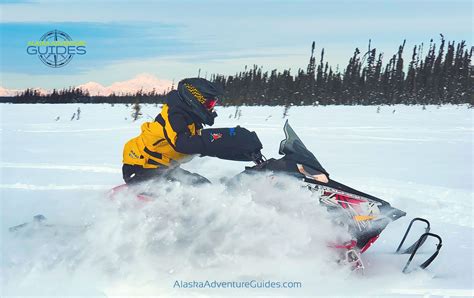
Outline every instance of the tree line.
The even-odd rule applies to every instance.
[[[425,55],[423,44],[416,46],[412,49],[411,59],[406,66],[403,56],[405,48],[405,40],[398,48],[397,52],[391,56],[387,64],[383,64],[383,53],[378,53],[376,48],[372,48],[370,40],[366,52],[356,48],[343,71],[336,70],[324,60],[325,49],[322,49],[318,64],[314,55],[315,43],[312,44],[310,60],[306,70],[301,69],[293,76],[290,69],[279,72],[275,69],[270,72],[263,72],[262,68],[255,65],[233,76],[222,76],[216,75],[213,79],[223,85],[225,90],[224,103],[231,105],[253,104],[260,105],[339,105],[424,104],[450,104],[473,103],[473,82],[471,60],[473,48],[468,49],[465,42],[446,42],[442,34],[438,49],[432,39]]]
[[[53,89],[51,93],[43,94],[36,89],[29,88],[13,97],[0,97],[0,102],[17,103],[86,103],[88,104],[93,103],[126,104],[139,103],[162,103],[166,97],[166,92],[159,93],[154,90],[147,92],[140,90],[134,93],[117,94],[113,93],[107,96],[93,96],[86,90],[74,87],[70,87],[59,90]]]
[[[312,43],[310,59],[306,69],[299,69],[294,76],[290,69],[265,71],[255,64],[252,68],[245,67],[244,71],[228,76],[217,74],[212,75],[210,80],[222,85],[225,93],[220,103],[224,105],[340,105],[427,104],[473,104],[473,81],[471,60],[474,47],[468,47],[465,41],[455,42],[447,42],[441,34],[439,47],[432,39],[426,50],[424,44],[412,47],[410,61],[404,61],[405,41],[399,46],[397,51],[384,63],[384,54],[377,51],[369,41],[367,49],[362,51],[356,48],[346,67],[341,70],[332,67],[324,60],[325,50],[321,50],[318,60],[315,55],[315,42]],[[73,87],[58,91],[54,90],[51,94],[43,95],[29,88],[8,101],[12,102],[33,103],[160,103],[167,97],[165,93],[158,94],[154,91],[146,93],[141,90],[134,94],[102,96],[90,96],[87,92]],[[0,99],[5,103],[5,98]]]

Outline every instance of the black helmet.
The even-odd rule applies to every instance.
[[[214,119],[217,115],[213,108],[220,95],[222,95],[222,90],[215,84],[203,78],[188,78],[180,81],[178,85],[178,93],[181,99],[190,107],[190,111],[194,114],[201,120],[203,124],[209,125],[213,125]]]

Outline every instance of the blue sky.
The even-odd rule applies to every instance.
[[[233,74],[243,69],[245,65],[259,64],[266,69],[305,68],[308,61],[311,42],[315,39],[318,54],[324,46],[330,65],[345,65],[355,47],[365,48],[370,37],[374,46],[385,53],[385,57],[392,55],[403,40],[407,39],[407,53],[415,43],[428,43],[430,38],[439,39],[439,33],[443,33],[448,40],[465,40],[472,46],[472,1],[407,1],[403,0],[393,1],[376,0],[366,1],[127,1],[64,1],[52,0],[26,1],[0,0],[1,19],[1,86],[12,89],[29,87],[58,88],[95,81],[105,85],[131,78],[140,73],[150,73],[160,78],[177,80],[189,76],[196,76],[199,68],[205,73]],[[49,68],[42,64],[37,57],[26,55],[26,42],[39,39],[44,33],[55,28],[66,32],[75,40],[86,40],[88,53],[84,56],[74,58],[66,67],[59,69]]]

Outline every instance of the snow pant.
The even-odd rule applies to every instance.
[[[123,178],[126,184],[134,184],[150,180],[163,179],[173,181],[179,181],[188,184],[200,184],[211,183],[208,179],[198,174],[187,171],[179,167],[169,168],[161,168],[151,169],[140,167],[142,166],[123,164],[122,170]]]

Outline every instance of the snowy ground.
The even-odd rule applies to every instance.
[[[2,104],[1,109],[1,174],[0,178],[1,256],[0,296],[19,295],[93,295],[102,296],[125,295],[174,295],[178,296],[275,295],[313,295],[473,296],[473,111],[465,106],[391,107],[383,106],[378,114],[375,107],[294,107],[289,110],[289,123],[334,179],[387,200],[394,206],[407,212],[407,216],[389,225],[380,238],[363,256],[367,267],[364,275],[352,274],[332,261],[333,252],[324,244],[335,237],[325,213],[308,193],[289,182],[276,187],[263,177],[248,182],[248,186],[238,191],[229,191],[219,179],[239,173],[247,163],[223,161],[209,158],[196,158],[183,168],[203,174],[214,182],[213,186],[191,187],[171,183],[161,199],[142,206],[131,198],[124,197],[119,203],[105,199],[108,188],[122,183],[120,171],[122,148],[125,141],[138,134],[140,123],[155,116],[159,108],[152,105],[143,107],[144,117],[136,123],[130,120],[131,108],[121,105],[14,105]],[[392,255],[410,219],[417,216],[426,217],[432,222],[433,230],[443,236],[444,244],[440,256],[429,269],[405,275],[400,272],[408,256]],[[218,127],[241,125],[257,132],[264,145],[264,155],[276,158],[284,122],[282,107],[242,107],[240,119],[234,119],[235,108],[219,108]],[[186,289],[173,287],[176,280],[189,281],[295,281],[303,283],[301,289]],[[36,214],[42,214],[59,226],[40,230],[29,229],[23,233],[9,233],[8,227],[28,221]],[[81,110],[81,120],[69,120],[79,106]],[[427,243],[422,252],[429,253],[435,243]]]

